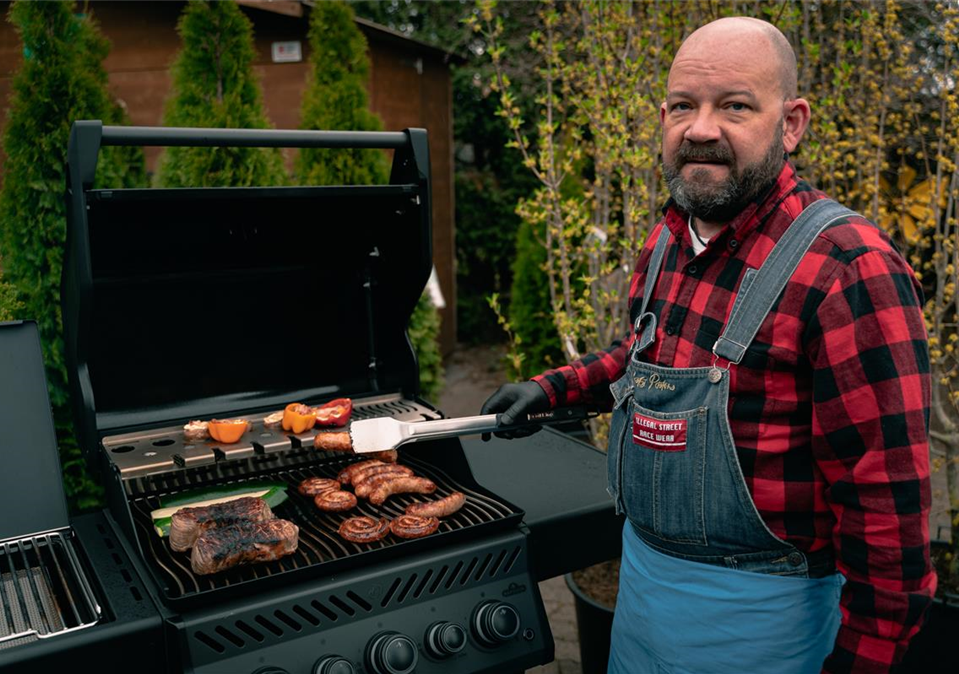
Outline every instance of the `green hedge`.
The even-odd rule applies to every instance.
[[[558,342],[557,332],[551,315],[548,280],[543,268],[546,262],[546,251],[540,241],[543,237],[543,232],[536,233],[529,222],[523,222],[520,226],[516,240],[516,256],[513,266],[513,279],[509,309],[509,321],[519,342],[518,350],[524,355],[521,372],[510,372],[512,378],[527,379],[548,369],[564,364],[563,355]]]

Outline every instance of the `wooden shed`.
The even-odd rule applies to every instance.
[[[458,57],[369,21],[355,20],[368,41],[371,64],[369,91],[372,110],[379,115],[388,131],[420,126],[429,132],[432,175],[434,264],[446,306],[442,309],[441,347],[445,355],[455,347],[456,317],[452,94],[449,64]],[[87,4],[112,46],[104,63],[113,95],[126,106],[132,125],[162,125],[163,109],[171,84],[169,67],[181,44],[175,27],[185,2],[120,2],[92,1]],[[299,127],[301,97],[306,85],[309,53],[308,33],[310,2],[241,0],[240,4],[253,23],[257,55],[254,67],[260,79],[267,114],[277,129],[294,129]],[[20,42],[10,22],[0,21],[0,97],[5,121],[12,76],[22,59]],[[147,148],[147,170],[152,170],[161,151],[157,148]],[[6,18],[11,2],[0,2],[0,10]]]

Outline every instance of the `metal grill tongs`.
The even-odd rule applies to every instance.
[[[527,415],[527,419],[510,424],[501,423],[502,414],[494,414],[416,422],[405,422],[385,417],[361,420],[352,422],[349,429],[353,451],[358,454],[375,452],[397,448],[408,443],[463,435],[502,431],[511,429],[587,419],[596,416],[598,412],[582,406],[558,408],[544,412]]]

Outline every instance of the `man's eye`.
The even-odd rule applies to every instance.
[[[737,112],[744,111],[748,110],[748,106],[744,103],[738,102],[734,102],[727,105],[730,109]]]
[[[675,111],[685,111],[691,109],[691,107],[688,103],[680,102],[673,104],[672,109]]]

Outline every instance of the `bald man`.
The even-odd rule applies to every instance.
[[[482,412],[503,412],[504,423],[556,406],[589,403],[612,409],[608,456],[609,492],[626,521],[609,668],[611,674],[886,672],[902,657],[930,602],[937,582],[929,560],[930,489],[927,439],[930,391],[929,363],[920,289],[913,273],[884,232],[799,179],[788,160],[809,125],[810,105],[796,94],[796,59],[785,37],[767,22],[729,17],[704,26],[687,37],[672,63],[661,111],[663,172],[672,196],[638,259],[629,297],[633,330],[606,350],[519,384],[506,384],[487,401]],[[524,430],[500,432],[518,438]]]

